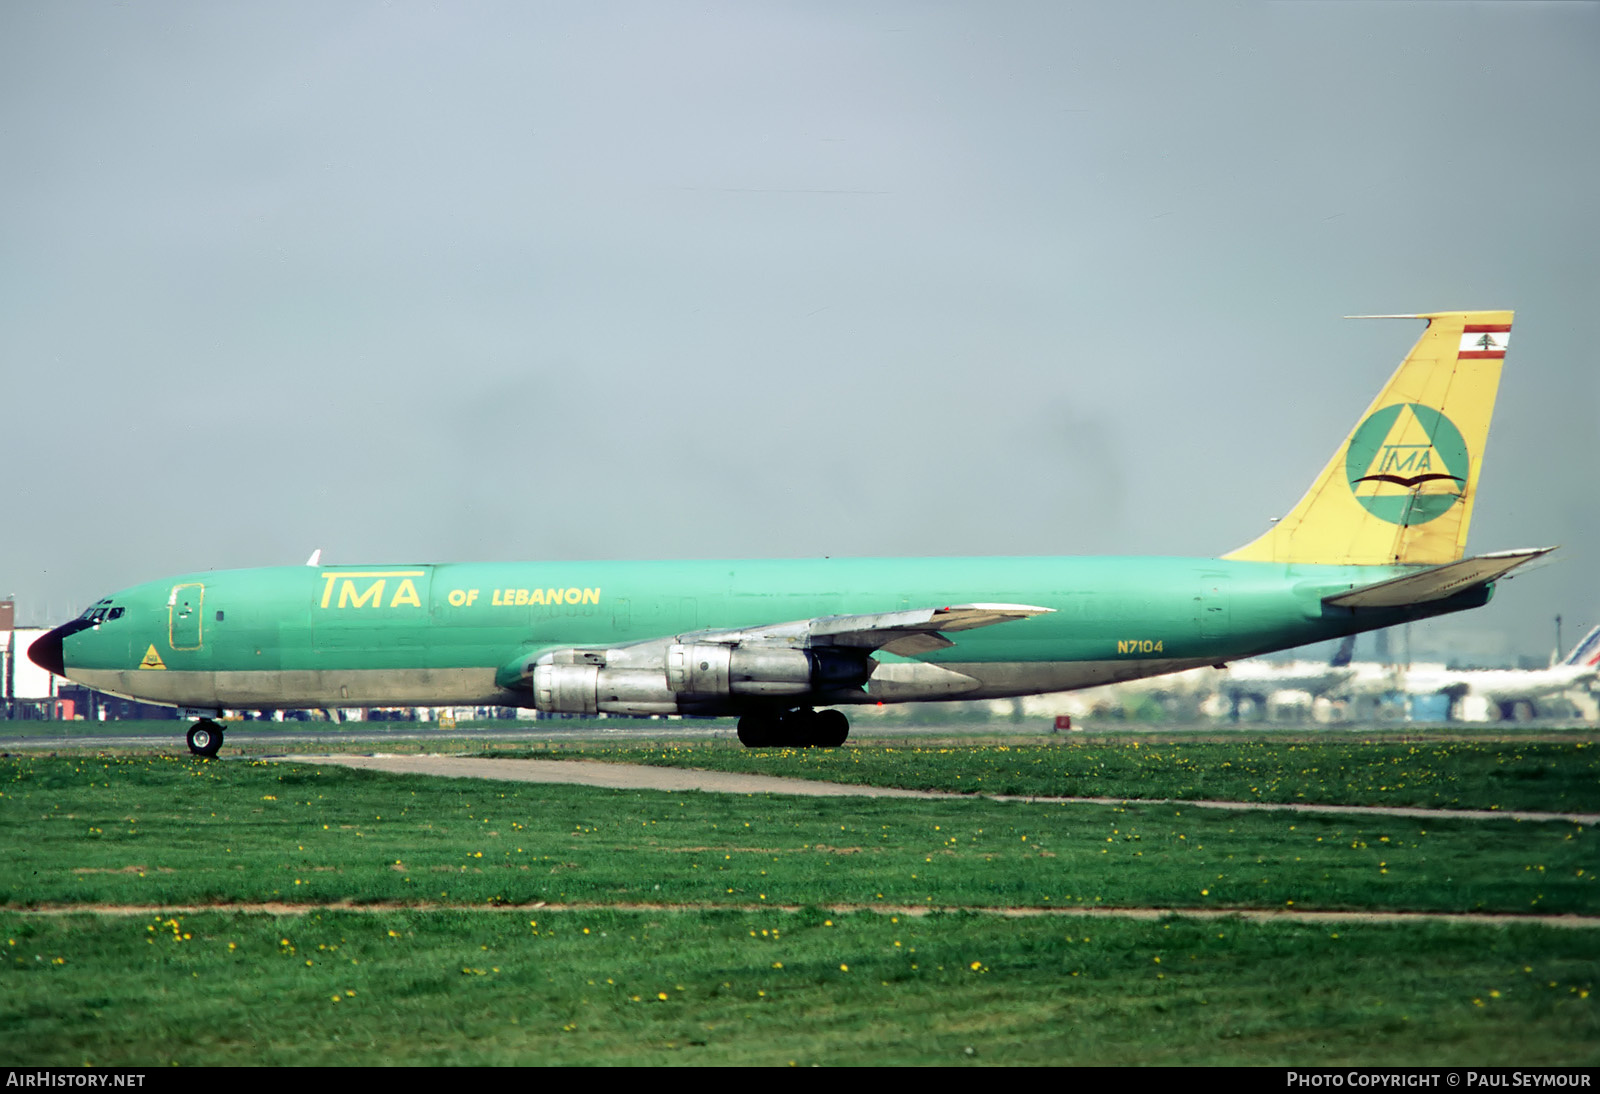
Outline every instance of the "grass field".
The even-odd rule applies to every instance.
[[[593,742],[534,748],[506,744],[491,753],[542,758],[575,758],[780,775],[871,785],[1009,795],[1161,798],[1600,813],[1600,746],[1587,731],[1568,740],[1420,738],[1416,735],[1317,735],[1229,739],[1206,734],[1081,736],[1007,743],[909,742],[881,738],[843,749],[747,750],[727,741],[617,745]]]
[[[1600,913],[1596,834],[1577,824],[1228,812],[1169,805],[1063,805],[969,799],[911,800],[647,793],[567,786],[425,779],[304,764],[202,762],[183,757],[33,756],[0,759],[0,812],[6,832],[26,833],[6,850],[0,900],[9,905],[329,901],[487,903],[654,901],[678,904],[888,904],[948,907],[1101,905],[1118,907],[1360,909],[1569,914]]]
[[[1596,1063],[1593,932],[1516,926],[1261,923],[1175,919],[1165,922],[1045,918],[715,911],[688,913],[596,909],[579,912],[316,912],[288,917],[220,913],[26,918],[0,912],[8,958],[0,1014],[0,1054],[8,1064],[671,1064],[1325,1064]]]
[[[1516,923],[1362,921],[1361,911],[1532,913],[1600,916],[1595,835],[1580,824],[1223,812],[1171,806],[1052,805],[972,799],[922,801],[642,792],[404,777],[318,766],[89,753],[0,757],[0,1064],[312,1063],[1600,1063],[1600,929]],[[1470,750],[1427,753],[1431,771],[1466,800],[1494,797],[1479,785],[1512,762],[1548,766],[1539,779],[1583,800],[1590,746],[1551,756],[1515,741],[1503,764]],[[913,755],[913,766],[946,776],[1041,768],[1010,744]],[[1112,908],[1202,910],[1224,916],[1131,920],[1071,912]],[[1344,910],[1338,921],[1249,921],[1228,912]],[[769,751],[774,773],[808,762]],[[854,749],[899,764],[902,749]]]

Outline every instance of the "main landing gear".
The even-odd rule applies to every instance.
[[[740,717],[737,729],[739,739],[746,748],[769,747],[839,747],[845,743],[849,732],[849,719],[839,710],[815,711],[807,708],[787,712],[775,710],[752,711]]]
[[[190,750],[194,755],[209,759],[216,756],[223,742],[223,731],[221,725],[207,717],[198,721],[187,733],[187,743]]]

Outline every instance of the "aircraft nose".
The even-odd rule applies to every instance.
[[[64,676],[63,633],[65,627],[58,627],[37,638],[26,651],[29,659],[39,666],[58,676]]]
[[[27,651],[28,657],[37,665],[59,676],[66,676],[65,670],[63,642],[65,638],[93,625],[84,620],[77,619],[53,629],[35,640]]]

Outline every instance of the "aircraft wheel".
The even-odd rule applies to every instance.
[[[818,716],[815,711],[808,709],[797,709],[782,716],[778,743],[788,747],[803,748],[820,743],[818,736]]]
[[[757,715],[746,714],[739,717],[736,730],[738,739],[744,747],[749,748],[758,747],[758,739],[761,735]]]
[[[834,748],[842,746],[848,738],[850,725],[847,716],[841,711],[831,709],[819,712],[816,716],[816,724],[813,736],[814,742],[822,747]]]
[[[187,734],[187,744],[192,754],[210,759],[216,756],[223,742],[223,732],[221,726],[209,719],[203,719],[190,728]]]
[[[753,712],[740,716],[737,725],[737,734],[740,741],[746,748],[767,747],[775,743],[779,722],[777,716],[764,712]]]

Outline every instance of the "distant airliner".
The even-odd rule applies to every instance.
[[[1250,659],[1230,663],[1218,684],[1218,691],[1229,699],[1236,719],[1242,699],[1249,698],[1263,708],[1267,707],[1272,696],[1281,692],[1304,692],[1316,697],[1340,691],[1356,674],[1351,662],[1356,636],[1351,634],[1343,640],[1332,658],[1326,662],[1295,661],[1287,663]]]
[[[850,729],[843,705],[1014,696],[1087,687],[1223,662],[1483,605],[1498,578],[1551,548],[1523,549],[1462,559],[1512,315],[1510,310],[1403,316],[1429,321],[1419,340],[1296,507],[1260,538],[1221,558],[1027,557],[423,564],[295,567],[193,573],[116,592],[35,642],[29,657],[56,673],[113,694],[186,708],[200,719],[187,734],[191,751],[214,756],[222,741],[221,710],[411,705],[514,705],[565,713],[735,715],[745,745],[842,745]]]
[[[1576,689],[1590,688],[1600,681],[1600,625],[1584,636],[1562,661],[1543,669],[1524,670],[1498,669],[1466,670],[1434,669],[1409,669],[1403,675],[1403,686],[1410,694],[1423,695],[1447,692],[1458,698],[1469,696],[1479,697],[1492,706],[1501,719],[1514,720],[1520,706],[1537,715],[1538,702],[1561,696]]]

